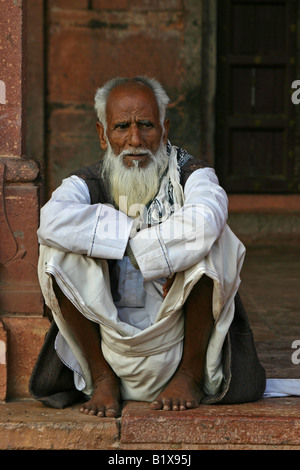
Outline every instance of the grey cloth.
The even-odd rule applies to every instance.
[[[29,391],[32,396],[47,406],[61,409],[71,405],[77,402],[85,400],[85,395],[76,389],[74,385],[74,379],[73,372],[61,361],[56,353],[54,346],[55,339],[58,332],[58,328],[55,322],[53,321],[45,337],[45,340],[38,357],[31,375],[29,383]]]

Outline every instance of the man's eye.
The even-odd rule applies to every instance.
[[[144,127],[149,128],[153,127],[153,124],[151,122],[147,121],[142,121],[141,123],[140,121],[140,126]]]
[[[122,129],[120,130],[125,129],[128,127],[128,124],[126,123],[118,123],[117,125],[116,123],[115,129]]]

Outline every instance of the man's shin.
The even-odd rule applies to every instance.
[[[214,323],[212,307],[213,285],[213,281],[204,274],[198,283],[194,287],[186,302],[184,307],[185,321],[185,332],[183,354],[180,367],[189,372],[195,377],[202,381],[205,366],[206,354]]]

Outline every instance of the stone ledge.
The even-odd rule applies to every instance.
[[[158,445],[165,446],[170,449],[202,449],[206,448],[231,449],[294,448],[300,449],[300,398],[293,397],[282,399],[264,399],[254,403],[238,405],[202,405],[196,409],[183,412],[157,412],[149,411],[148,404],[129,402],[125,407],[122,415],[121,442],[123,448],[147,448],[151,442],[150,448],[154,448]]]
[[[214,450],[259,450],[263,449],[292,450],[300,450],[300,397],[289,397],[287,398],[265,399],[252,404],[215,406],[201,405],[198,409],[179,412],[150,411],[148,403],[134,402],[125,403],[121,418],[98,418],[81,414],[76,406],[61,410],[57,410],[45,407],[38,402],[32,400],[0,404],[0,450],[108,450],[112,451],[125,450],[168,450],[173,451]]]
[[[117,448],[119,437],[119,425],[118,420],[111,418],[106,418],[102,420],[90,416],[86,416],[79,412],[76,407],[71,407],[64,410],[59,410],[46,407],[35,401],[28,400],[17,402],[0,404],[0,450],[76,450],[113,449]]]
[[[40,171],[40,163],[31,159],[22,157],[17,157],[8,155],[6,156],[0,155],[0,164],[4,165],[5,169],[4,176],[5,182],[14,183],[18,183],[22,182],[27,183],[35,181],[39,175]]]

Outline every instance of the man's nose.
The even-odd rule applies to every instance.
[[[134,147],[138,147],[142,145],[142,137],[141,132],[138,126],[136,125],[134,125],[130,127],[129,131],[128,144]]]

